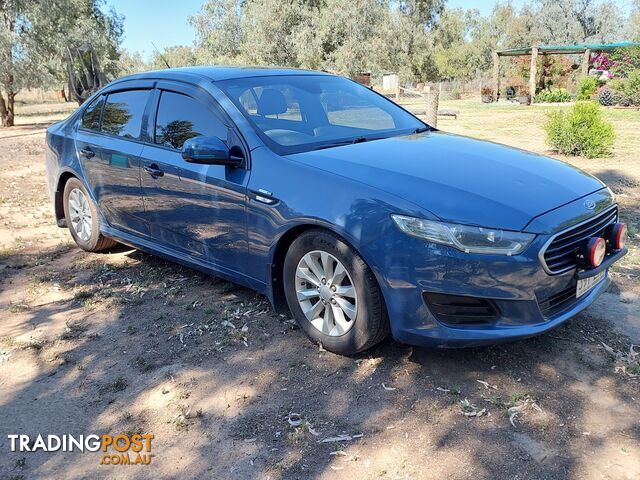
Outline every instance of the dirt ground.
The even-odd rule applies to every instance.
[[[88,254],[75,247],[67,231],[56,227],[45,187],[43,149],[45,117],[0,134],[0,479],[55,478],[429,479],[498,478],[523,479],[640,479],[640,367],[630,345],[640,343],[640,239],[638,232],[640,205],[637,133],[640,119],[621,117],[617,126],[621,131],[614,158],[598,161],[570,160],[593,173],[604,175],[619,196],[623,217],[632,224],[633,250],[611,273],[614,285],[590,310],[544,336],[490,348],[458,350],[417,349],[388,340],[369,352],[349,358],[333,355],[310,343],[289,317],[275,314],[264,297],[237,286],[124,247],[107,254]],[[153,433],[151,466],[100,466],[100,453],[10,453],[7,434],[114,434]],[[440,128],[480,136],[544,152],[541,134],[525,138],[530,122],[516,130],[501,112],[459,104],[460,119],[442,121]],[[533,109],[513,111],[513,115],[531,115],[534,126],[543,115]]]

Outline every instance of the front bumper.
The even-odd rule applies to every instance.
[[[368,246],[371,254],[385,260],[373,268],[379,279],[386,303],[394,338],[401,342],[420,346],[443,347],[472,347],[520,339],[537,335],[554,328],[591,305],[610,283],[606,269],[625,254],[625,250],[610,255],[602,268],[589,271],[589,276],[605,271],[605,277],[580,298],[575,297],[577,280],[586,276],[573,270],[559,275],[550,275],[544,269],[537,254],[551,235],[539,235],[524,253],[512,257],[489,255],[467,254],[452,248],[434,244],[390,230],[377,241]],[[440,299],[449,294],[486,300],[498,311],[496,317],[482,322],[453,325],[445,320],[426,298],[435,293]]]
[[[398,341],[412,345],[450,348],[461,347],[473,347],[493,344],[527,338],[540,334],[552,329],[581,312],[594,302],[600,294],[606,290],[610,283],[609,277],[606,278],[568,308],[553,316],[548,318],[542,316],[538,302],[534,300],[524,301],[505,301],[501,302],[503,306],[508,306],[498,323],[490,326],[472,327],[452,327],[444,325],[434,318],[411,326],[406,324],[401,328],[393,329],[394,338]],[[428,311],[427,318],[432,314]]]

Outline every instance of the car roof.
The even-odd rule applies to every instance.
[[[291,68],[275,67],[247,66],[199,66],[197,67],[186,67],[165,69],[152,71],[130,75],[119,79],[116,81],[127,80],[159,79],[183,81],[193,81],[195,77],[199,77],[200,80],[207,79],[211,81],[218,81],[241,78],[254,77],[293,75],[332,75],[324,72]]]

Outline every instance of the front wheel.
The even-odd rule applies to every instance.
[[[100,232],[100,220],[97,209],[87,192],[83,184],[76,178],[70,178],[65,185],[63,196],[63,203],[65,216],[67,225],[74,240],[79,247],[86,251],[93,252],[97,252],[114,247],[118,243],[113,240],[103,236]]]
[[[325,349],[343,355],[349,355],[368,349],[382,340],[388,333],[388,320],[381,292],[373,273],[356,251],[337,236],[327,231],[314,229],[305,232],[292,243],[287,254],[284,265],[284,283],[285,293],[290,310],[301,327],[311,339],[322,344]]]

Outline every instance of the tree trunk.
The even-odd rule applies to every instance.
[[[14,124],[15,110],[15,99],[16,93],[12,91],[7,92],[7,127],[13,127],[15,123]]]
[[[4,97],[0,91],[0,126],[2,127],[6,127],[10,126],[7,123],[8,115],[6,103]]]
[[[6,100],[0,92],[0,126],[5,127],[14,127],[15,110],[15,99],[16,93],[9,89],[6,93]]]

